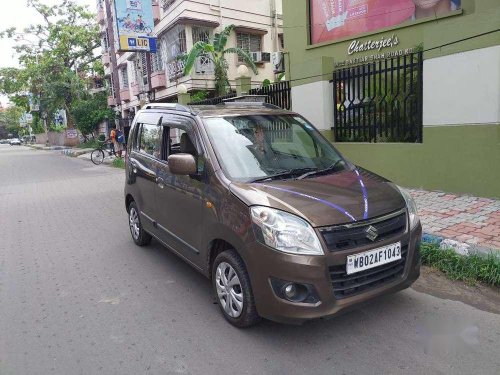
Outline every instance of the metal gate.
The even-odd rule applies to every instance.
[[[362,65],[337,69],[333,74],[334,100],[334,133],[336,142],[399,142],[422,143],[422,82],[423,60],[422,52],[410,54],[377,61]]]

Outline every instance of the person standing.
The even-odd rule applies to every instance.
[[[117,157],[122,158],[123,146],[124,140],[124,136],[122,132],[118,129],[115,126],[111,131],[110,135],[110,139],[112,143],[114,151],[117,156]]]

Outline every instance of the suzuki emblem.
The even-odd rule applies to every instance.
[[[365,231],[366,237],[367,238],[372,241],[374,241],[378,236],[378,232],[376,228],[370,225]]]

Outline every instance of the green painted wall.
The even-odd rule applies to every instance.
[[[476,35],[500,29],[500,0],[462,0],[462,12],[455,12],[454,15],[426,21],[421,21],[379,31],[347,40],[314,46],[309,45],[307,0],[283,0],[283,9],[285,49],[288,53],[286,66],[293,85],[299,85],[325,79],[331,79],[334,63],[355,57],[361,57],[375,52],[359,53],[349,56],[346,51],[352,39],[357,39],[361,42],[383,35],[397,34],[400,44],[392,50],[411,48],[423,43],[424,50],[450,43]],[[492,46],[500,44],[500,32],[495,32],[487,35],[452,44],[448,46],[425,52],[424,58],[430,58],[480,48]]]
[[[500,124],[494,125],[475,125],[424,127],[424,143],[420,144],[384,143],[371,144],[361,143],[335,143],[336,147],[351,161],[363,167],[406,187],[419,188],[469,194],[487,197],[500,198]],[[327,137],[331,137],[331,132],[326,132]]]

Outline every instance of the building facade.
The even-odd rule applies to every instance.
[[[404,186],[480,195],[500,198],[500,2],[495,0],[288,0],[283,3],[286,66],[292,83],[292,107],[310,120],[335,143],[336,147],[352,161]]]
[[[153,15],[155,24],[153,35],[157,37],[157,53],[127,52],[118,52],[114,42],[115,36],[113,14],[113,0],[98,0],[98,21],[101,28],[103,53],[102,57],[109,88],[108,105],[115,107],[120,114],[125,125],[132,120],[137,110],[147,102],[164,102],[175,101],[179,85],[183,83],[191,93],[201,90],[210,91],[214,89],[214,70],[211,61],[203,56],[198,59],[190,75],[183,75],[184,63],[179,57],[188,53],[194,44],[199,41],[210,41],[214,34],[229,25],[236,25],[227,43],[228,47],[238,46],[251,53],[257,65],[258,75],[252,74],[252,87],[259,87],[266,78],[273,82],[279,71],[271,61],[271,56],[282,50],[283,42],[282,15],[281,0],[225,0],[208,0],[204,1],[188,0],[165,0],[153,1]],[[243,64],[234,53],[227,55],[229,82],[234,89],[238,66]],[[145,7],[149,1],[144,1]]]

